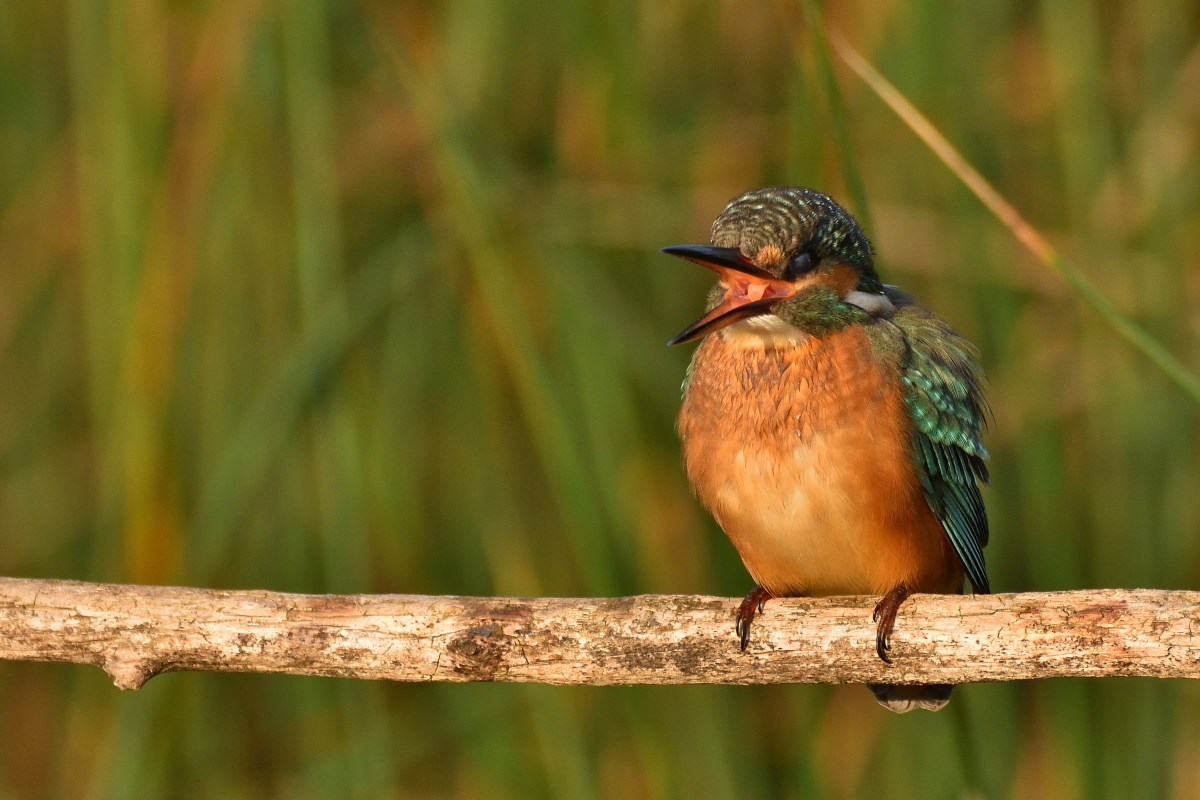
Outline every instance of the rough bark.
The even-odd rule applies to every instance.
[[[0,578],[0,659],[81,663],[102,667],[121,689],[136,689],[159,672],[191,670],[284,673],[408,681],[511,681],[555,684],[812,683],[961,683],[1073,676],[1200,677],[1200,592],[1113,589],[981,596],[914,596],[901,607],[893,639],[893,665],[884,665],[874,653],[873,597],[771,600],[755,622],[748,651],[740,653],[732,622],[738,600],[717,597],[652,595],[615,598],[497,598],[397,595],[303,595],[261,591],[230,591]]]

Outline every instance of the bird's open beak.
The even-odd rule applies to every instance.
[[[683,258],[712,270],[719,275],[721,284],[725,289],[725,295],[719,304],[667,343],[673,345],[695,340],[735,322],[768,312],[774,304],[794,294],[795,288],[790,282],[778,278],[747,260],[737,248],[724,248],[701,245],[682,245],[663,248],[662,252]]]

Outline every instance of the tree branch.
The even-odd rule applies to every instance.
[[[81,663],[102,667],[121,689],[136,689],[159,672],[191,670],[283,673],[411,681],[508,681],[556,684],[811,683],[961,683],[1073,676],[1200,677],[1200,592],[1145,590],[1098,590],[977,596],[916,595],[902,606],[893,638],[893,666],[882,663],[874,653],[873,597],[771,600],[755,622],[750,649],[739,652],[732,622],[737,600],[705,596],[654,595],[597,599],[535,599],[397,595],[304,595],[259,591],[231,591],[0,578],[0,659]]]

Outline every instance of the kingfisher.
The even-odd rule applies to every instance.
[[[854,218],[831,198],[810,188],[782,186],[751,190],[730,201],[712,225],[711,245],[677,245],[662,250],[710,269],[720,278],[708,296],[707,312],[670,341],[671,345],[702,339],[688,368],[678,422],[686,471],[696,495],[730,538],[756,585],[736,611],[735,634],[745,651],[753,621],[770,598],[796,596],[877,595],[875,652],[889,664],[890,639],[900,605],[913,593],[962,594],[966,578],[978,594],[990,592],[983,554],[989,527],[979,485],[988,481],[980,428],[988,410],[982,391],[983,374],[973,345],[909,294],[882,283],[874,267],[871,244]],[[900,714],[917,708],[938,711],[949,701],[952,685],[869,685],[881,705]]]

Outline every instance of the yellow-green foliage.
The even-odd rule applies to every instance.
[[[702,309],[707,276],[657,248],[703,240],[725,201],[756,184],[800,183],[842,199],[868,228],[882,279],[916,293],[981,348],[992,409],[989,571],[995,591],[1112,586],[1195,587],[1200,580],[1197,406],[1025,249],[855,76],[822,56],[797,4],[727,2],[132,2],[0,4],[0,574],[314,592],[601,595],[664,592],[743,593],[751,585],[732,549],[688,494],[671,426],[688,352],[662,343]],[[862,689],[706,687],[576,689],[503,685],[408,686],[240,675],[162,675],[137,694],[119,695],[97,669],[8,663],[0,671],[0,797],[579,798],[927,797],[1120,798],[1200,795],[1200,696],[1187,682],[1123,680],[962,687],[942,714],[886,715]],[[1194,373],[1200,370],[1200,22],[1191,3],[901,2],[829,2],[820,9],[1072,263]]]

